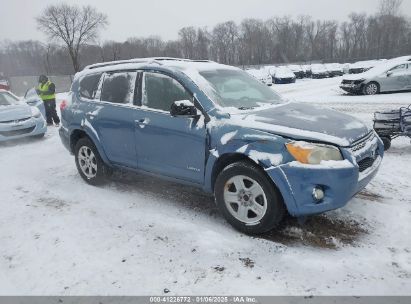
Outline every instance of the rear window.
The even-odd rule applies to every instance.
[[[0,93],[0,106],[4,106],[13,105],[18,103],[18,99],[17,99],[13,96],[7,93],[3,92],[4,93]]]
[[[94,99],[96,93],[98,89],[99,82],[102,74],[100,73],[98,74],[94,74],[85,76],[80,82],[80,96],[84,98],[90,99]]]

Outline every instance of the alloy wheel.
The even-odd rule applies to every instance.
[[[367,95],[375,95],[378,91],[378,87],[375,83],[371,83],[367,85],[366,90]]]
[[[267,199],[263,189],[260,184],[251,178],[243,175],[238,175],[229,179],[226,183],[224,189],[224,200],[227,208],[231,215],[240,221],[246,224],[252,224],[260,221],[266,213],[267,209]]]
[[[87,146],[83,146],[79,149],[78,154],[78,160],[80,168],[81,169],[83,174],[89,179],[96,177],[98,168],[97,165],[97,161],[95,155],[92,150],[88,147]]]

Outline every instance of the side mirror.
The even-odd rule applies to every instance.
[[[390,77],[393,73],[394,72],[388,71],[386,74],[387,77]]]
[[[170,112],[171,116],[176,117],[180,116],[191,117],[197,117],[198,113],[197,109],[191,101],[187,100],[181,100],[179,101],[175,101],[171,106]]]

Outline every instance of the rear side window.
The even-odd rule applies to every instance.
[[[136,80],[137,72],[119,72],[115,73],[109,74],[104,77],[104,81],[101,93],[101,100],[108,102],[122,104],[132,104],[134,99],[134,95]]]
[[[144,74],[143,105],[153,109],[157,109],[166,111],[170,111],[172,103],[176,101],[185,100],[190,100],[192,99],[191,95],[179,82],[172,78],[166,75],[155,73],[148,72]]]
[[[80,82],[80,96],[84,98],[90,99],[94,99],[96,93],[98,89],[99,82],[102,74],[100,73],[101,74],[86,75]]]

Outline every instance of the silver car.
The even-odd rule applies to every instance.
[[[19,98],[9,92],[4,90],[0,90],[0,142],[8,140],[31,136],[36,137],[43,137],[47,130],[47,124],[39,108],[31,106],[24,102],[19,100]]]
[[[386,61],[365,72],[358,74],[344,76],[340,88],[350,93],[372,95],[384,92],[389,92],[411,90],[411,62],[407,61],[402,62],[394,61]]]

